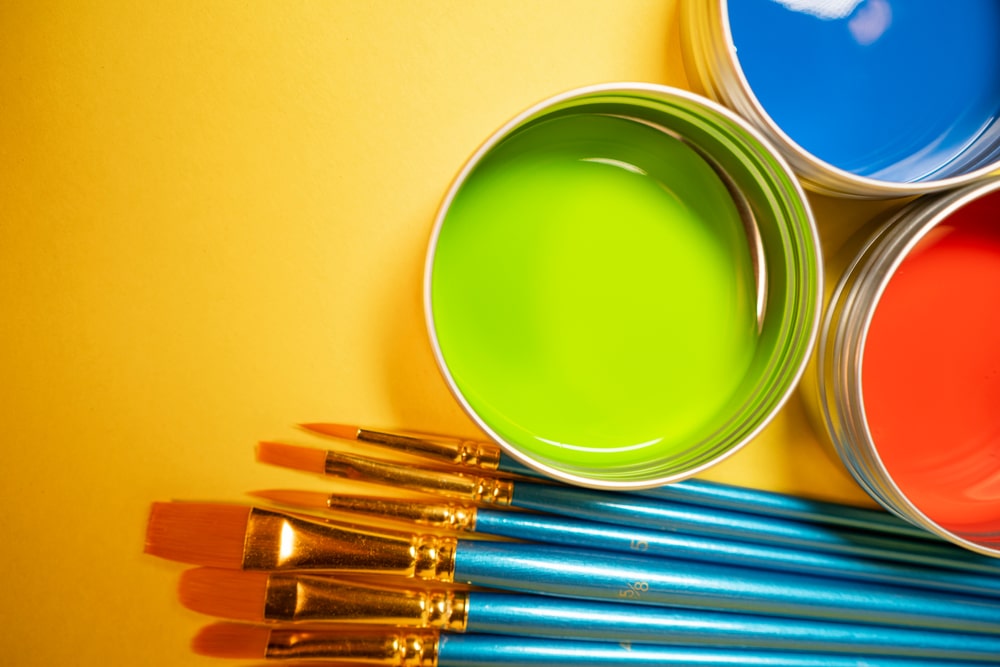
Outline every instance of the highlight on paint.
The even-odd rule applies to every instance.
[[[742,219],[719,176],[691,147],[657,129],[628,118],[594,114],[558,116],[535,124],[510,137],[480,163],[452,203],[437,243],[433,292],[436,333],[451,372],[475,411],[506,440],[526,443],[542,457],[600,464],[611,452],[623,465],[643,461],[656,448],[669,455],[689,441],[700,439],[734,394],[751,362],[757,344],[756,286]]]
[[[646,84],[584,88],[543,103],[509,123],[467,164],[440,210],[428,257],[425,290],[426,314],[440,368],[465,410],[516,460],[562,480],[608,487],[651,486],[693,474],[746,442],[782,404],[801,369],[818,314],[819,256],[811,215],[792,173],[735,116],[690,93]],[[771,280],[784,289],[769,290]]]
[[[709,2],[689,0],[681,4],[686,16],[686,59],[691,76],[712,97],[728,104],[765,131],[812,188],[837,196],[903,196],[948,189],[981,178],[1000,165],[997,119],[1000,114],[1000,42],[995,38],[1000,21],[1000,6],[992,0],[972,0],[951,4],[928,0],[749,0]]]

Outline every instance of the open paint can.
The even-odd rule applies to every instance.
[[[812,215],[794,174],[759,134],[732,112],[692,93],[658,85],[625,83],[585,87],[543,101],[507,122],[472,155],[446,194],[435,221],[425,268],[425,311],[432,347],[447,384],[470,417],[514,459],[561,481],[598,488],[648,488],[693,475],[737,450],[765,426],[797,384],[817,332],[822,278],[820,254]]]
[[[1000,166],[1000,4],[994,0],[965,0],[955,3],[924,0],[685,0],[681,3],[683,48],[687,70],[695,89],[737,111],[765,133],[788,160],[808,188],[825,194],[861,198],[901,197],[954,188],[984,177]]]
[[[1000,179],[992,179],[947,193],[930,195],[912,201],[885,222],[873,223],[829,263],[841,276],[831,294],[815,357],[803,386],[814,415],[853,477],[880,503],[898,515],[968,549],[1000,557],[1000,183]]]

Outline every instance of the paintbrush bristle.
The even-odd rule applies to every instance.
[[[152,506],[147,527],[145,552],[166,559],[198,565],[236,569],[241,568],[248,521],[251,509],[247,506],[221,504],[174,502],[155,502]]]
[[[250,492],[250,495],[266,499],[279,504],[303,508],[321,508],[328,509],[329,505],[328,500],[330,495],[320,492],[315,492],[295,490],[262,490]]]
[[[322,474],[326,472],[326,450],[271,442],[259,442],[257,449],[257,460],[261,462],[282,467]]]
[[[258,659],[265,658],[270,637],[271,629],[266,627],[239,624],[235,623],[217,623],[202,628],[192,641],[191,647],[194,652],[206,656],[236,659]]]
[[[348,440],[357,440],[361,430],[357,426],[329,423],[306,423],[298,425],[303,429],[320,434]]]
[[[269,574],[265,572],[241,571],[212,568],[196,568],[185,571],[181,576],[178,587],[178,598],[184,606],[196,612],[221,618],[239,621],[261,622],[265,620],[264,616]]]

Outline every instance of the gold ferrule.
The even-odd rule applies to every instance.
[[[413,575],[422,579],[441,582],[454,582],[457,542],[456,538],[421,535],[413,537],[411,551],[414,557]]]
[[[354,632],[286,629],[273,629],[270,634],[265,656],[269,659],[322,659],[324,665],[364,665],[384,667],[435,667],[437,663],[438,647],[438,633],[431,631],[398,631]]]
[[[464,633],[467,626],[468,593],[464,591],[440,590],[414,591],[346,583],[327,577],[314,575],[275,573],[269,577],[266,590],[264,618],[268,620],[286,622],[317,621],[335,621],[339,623],[381,624],[409,627],[442,629]]]
[[[405,520],[429,526],[445,528],[450,530],[471,532],[475,530],[476,507],[449,503],[429,503],[367,497],[331,495],[326,502],[329,509],[366,514],[386,518]]]
[[[460,465],[468,467],[474,467],[492,472],[498,468],[500,461],[500,449],[494,445],[478,441],[466,440],[461,440],[455,443],[456,451],[453,460]]]
[[[475,498],[478,502],[502,506],[509,506],[513,501],[514,482],[511,480],[487,477],[477,477],[477,489]]]
[[[356,481],[371,482],[456,497],[471,501],[502,505],[510,505],[513,492],[513,481],[504,479],[421,469],[333,451],[328,451],[326,457],[325,471],[329,475]]]
[[[248,520],[247,537],[244,546],[243,568],[249,570],[315,569],[343,573],[381,573],[451,582],[454,578],[456,538],[427,535],[392,535],[345,527],[253,507]]]
[[[439,462],[490,471],[496,470],[500,460],[500,448],[488,442],[469,440],[440,436],[415,437],[360,429],[357,437],[359,441],[390,447],[394,450],[431,458]]]

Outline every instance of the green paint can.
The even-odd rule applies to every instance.
[[[425,310],[435,356],[451,390],[472,419],[517,461],[557,479],[589,487],[624,489],[656,486],[696,474],[746,444],[778,411],[798,381],[817,331],[821,289],[820,253],[811,212],[793,173],[760,135],[732,113],[692,93],[658,85],[629,83],[594,86],[561,94],[524,111],[491,136],[468,161],[449,190],[435,220],[425,271]]]

